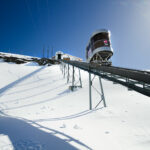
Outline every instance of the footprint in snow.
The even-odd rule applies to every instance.
[[[121,122],[125,123],[127,121],[122,120]]]
[[[74,127],[72,128],[77,129],[81,129],[78,125],[74,125]]]
[[[105,134],[109,134],[110,132],[109,131],[105,131]]]
[[[66,128],[66,125],[64,123],[61,127],[60,125],[60,128]]]

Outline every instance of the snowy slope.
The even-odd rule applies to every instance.
[[[0,56],[13,57],[22,58],[26,59],[39,58],[37,57],[28,56],[19,54],[8,53],[0,52]]]
[[[125,87],[103,80],[106,102],[108,107],[104,108],[102,104],[96,109],[89,111],[88,84],[88,74],[81,70],[83,84],[83,88],[73,92],[68,91],[69,85],[63,77],[59,65],[55,65],[48,67],[43,67],[32,64],[25,64],[19,65],[1,62],[0,63],[0,84],[0,150],[24,150],[28,149],[41,150],[77,150],[75,149],[86,150],[90,149],[97,150],[150,150],[150,101],[149,97],[144,96],[133,91],[128,91]],[[99,96],[93,89],[92,93],[93,97],[93,108],[100,101]],[[98,79],[95,79],[94,87],[99,88]]]

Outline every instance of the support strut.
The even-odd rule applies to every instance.
[[[67,74],[67,83],[69,83],[69,82],[70,72],[69,74],[70,67],[68,63]]]
[[[91,73],[89,73],[89,109],[92,110],[92,93],[90,92],[92,92],[91,88],[92,84],[91,77]]]
[[[69,87],[70,88],[70,90],[74,91],[74,89],[79,87],[82,88],[82,80],[81,80],[81,73],[80,73],[80,69],[78,69],[78,75],[77,74],[75,74],[75,67],[74,66],[72,66],[72,85]],[[69,68],[68,69],[67,83],[69,83],[70,74],[69,74]],[[77,75],[76,78],[75,75]],[[69,66],[68,66],[69,67]]]
[[[103,106],[106,107],[105,97],[104,94],[103,87],[100,75],[99,78],[99,82],[100,88],[100,92],[92,85],[95,78],[95,75],[93,79],[91,79],[91,74],[89,71],[89,109],[92,110],[92,86],[94,90],[95,89],[98,94],[99,94],[101,99],[100,99],[99,103],[95,106],[96,109],[103,100]]]

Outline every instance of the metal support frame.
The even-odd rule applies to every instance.
[[[64,71],[63,74],[64,72],[63,76],[65,79],[66,71],[66,64],[64,64],[63,69],[64,67]]]
[[[69,85],[69,89],[73,91],[74,91],[74,89],[79,87],[82,88],[82,83],[80,69],[79,68],[76,68],[77,70],[78,69],[78,74],[76,74],[76,70],[75,71],[75,66],[72,66],[72,75],[70,75],[70,70],[71,72],[70,65],[69,64],[61,63],[61,68],[64,79],[67,75],[67,83],[69,83],[70,79],[71,78],[72,78],[71,85],[70,87]]]
[[[92,92],[91,88],[92,84],[91,77],[91,73],[89,73],[89,109],[92,110]]]
[[[81,76],[80,69],[78,69],[79,73],[79,78],[80,86],[82,89],[82,83]]]
[[[95,78],[95,74],[92,80],[91,76],[91,74],[89,71],[89,109],[92,110],[92,86],[94,90],[95,89],[98,94],[99,94],[101,98],[99,102],[95,107],[96,109],[103,100],[103,106],[106,107],[106,105],[104,93],[103,87],[102,83],[101,78],[102,77],[98,76],[99,78],[100,92],[93,86],[93,82]]]
[[[106,107],[106,105],[104,93],[102,82],[101,77],[99,75],[99,80],[101,91],[101,96],[103,103],[104,107]]]
[[[92,106],[92,88],[99,94],[101,98],[97,105],[94,107],[97,108],[99,106],[102,101],[103,101],[103,106],[106,107],[106,105],[104,93],[103,87],[101,79],[101,76],[98,76],[99,78],[100,91],[99,91],[93,86],[93,82],[95,78],[96,75],[95,74],[92,80],[91,76],[91,72],[89,70],[89,108],[91,111],[93,107]],[[80,69],[78,68],[77,67],[78,71],[78,76],[79,77],[75,78],[75,67],[76,66],[72,65],[72,79],[71,86],[69,86],[69,89],[72,91],[78,87],[81,87],[82,89],[82,83]],[[68,84],[71,76],[70,75],[70,65],[68,64],[66,68],[66,64],[62,64],[63,76],[65,77],[67,75],[67,82]],[[78,80],[78,81],[76,84],[75,82],[77,78]],[[79,81],[79,85],[77,85],[78,83]],[[67,70],[67,73],[66,72]]]
[[[72,61],[68,61],[62,60],[62,62],[72,65],[85,71],[90,72],[93,74],[100,76],[105,79],[109,81],[111,81],[115,83],[120,84],[124,86],[142,94],[150,97],[150,74],[148,71],[144,71],[132,69],[118,67],[112,66],[100,66],[96,64],[93,64],[84,62]],[[126,79],[127,77],[130,81],[131,82],[127,82]]]
[[[116,80],[112,82],[114,83],[112,84],[118,84],[118,81],[123,83],[129,86],[127,86],[128,91],[132,91],[135,89],[130,88],[130,86],[128,85],[134,86],[138,88],[141,88],[142,90],[142,88],[146,90],[149,89],[150,89],[150,86],[149,85],[142,82],[137,81],[132,79],[123,77],[116,75],[111,74],[111,77],[114,77],[112,78]],[[104,74],[108,77],[110,76],[108,73]]]
[[[62,73],[64,79],[67,75],[68,78],[68,71],[67,64],[63,63],[61,63],[60,68],[62,72]]]
[[[70,71],[70,67],[68,63],[67,74],[67,83],[69,83],[70,74],[69,69]]]
[[[82,88],[82,83],[80,70],[78,67],[78,74],[76,78],[75,77],[75,66],[72,66],[72,85],[69,87],[71,91],[75,91],[73,90],[79,87]],[[70,76],[68,73],[67,81],[69,81],[69,76]],[[79,86],[78,84],[79,82]]]
[[[75,66],[73,67],[72,84],[72,91],[74,90],[75,84],[75,72],[74,67],[78,67],[76,68],[81,69],[88,72],[89,74],[89,108],[91,111],[93,107],[92,100],[92,88],[94,88],[99,94],[101,98],[101,99],[95,107],[95,108],[99,106],[102,101],[103,101],[103,106],[106,107],[106,103],[101,78],[111,81],[115,84],[119,84],[124,86],[128,88],[128,90],[132,90],[131,89],[135,91],[150,97],[150,74],[149,72],[145,72],[138,70],[131,69],[125,68],[116,67],[112,66],[111,67],[105,66],[100,66],[83,62],[71,61],[61,61],[63,62],[67,64],[68,64],[68,69],[67,84],[69,81],[69,76],[70,78],[69,69],[69,65]],[[97,89],[93,87],[92,83],[96,75],[99,77],[100,91],[100,93]],[[80,85],[82,88],[82,83],[80,80],[81,74],[80,76],[80,69],[79,71],[79,79]],[[93,74],[95,75],[93,79],[91,79],[91,74]]]
[[[63,75],[63,63],[60,63],[60,69]]]
[[[75,73],[74,66],[72,66],[73,73],[72,74],[72,87],[74,88],[75,75]]]

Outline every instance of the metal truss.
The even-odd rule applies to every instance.
[[[61,63],[61,67],[62,73],[64,78],[67,77],[67,83],[70,83],[70,79],[72,84],[70,87],[69,85],[69,88],[72,92],[73,91],[77,88],[82,88],[82,83],[80,69],[70,65],[69,64]],[[72,76],[70,73],[72,70]],[[78,70],[78,74],[77,72]]]
[[[96,64],[91,64],[83,62],[71,61],[62,61],[68,64],[72,65],[88,72],[99,76],[103,78],[113,82],[113,83],[117,83],[127,87],[130,91],[131,89],[133,90],[140,93],[150,97],[150,72],[146,71],[137,70],[133,69],[124,68],[112,66],[100,66]]]
[[[100,96],[100,100],[96,106],[94,107],[97,108],[101,103],[102,102],[103,102],[103,106],[106,107],[105,97],[104,94],[103,87],[102,83],[101,78],[102,77],[98,76],[99,79],[100,91],[96,88],[93,86],[93,82],[96,76],[95,74],[93,78],[91,78],[91,73],[89,73],[89,109],[92,110],[92,87]]]
[[[66,73],[65,70],[67,70],[67,83],[69,83],[69,81],[71,77],[69,72],[70,68],[69,67],[71,64],[72,68],[72,86],[70,86],[70,88],[72,91],[77,87],[82,87],[81,77],[80,72],[80,70],[79,70],[78,81],[80,84],[81,85],[77,86],[75,76],[75,66],[76,68],[77,69],[81,69],[88,72],[89,74],[89,107],[90,111],[93,107],[92,106],[92,89],[94,89],[99,93],[100,97],[101,98],[99,102],[95,107],[95,108],[99,106],[102,101],[105,108],[106,106],[105,98],[104,93],[101,78],[111,81],[115,84],[119,84],[124,86],[128,88],[128,90],[133,90],[140,93],[150,97],[150,72],[132,69],[118,67],[110,66],[100,66],[96,64],[91,64],[83,62],[73,61],[66,61],[62,60],[61,62],[66,63],[68,66],[68,68],[66,69],[66,67],[63,67],[64,69],[63,73],[65,78]],[[95,77],[95,75],[93,79],[91,79],[91,74],[97,75],[99,77],[100,91],[96,89],[93,85],[93,81]]]

